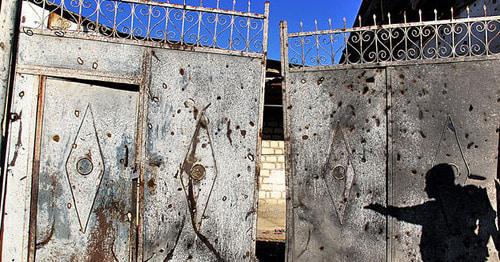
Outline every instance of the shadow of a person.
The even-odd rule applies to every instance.
[[[454,168],[448,164],[438,164],[427,172],[425,190],[429,198],[433,199],[419,205],[407,207],[397,207],[391,206],[385,207],[379,204],[370,204],[367,208],[382,214],[392,216],[399,220],[422,226],[420,245],[421,258],[424,262],[435,261],[462,261],[473,262],[486,261],[489,256],[487,245],[491,235],[498,250],[498,232],[495,222],[496,214],[489,201],[486,190],[472,185],[463,186],[455,184]]]

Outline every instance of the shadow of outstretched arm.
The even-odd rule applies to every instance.
[[[385,207],[382,205],[377,203],[373,203],[365,207],[365,209],[372,210],[380,214],[390,216],[402,221],[408,222],[409,223],[422,225],[424,223],[426,215],[429,211],[429,205],[426,203],[419,205],[407,207],[399,207],[391,206]]]

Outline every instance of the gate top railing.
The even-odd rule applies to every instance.
[[[377,25],[377,17],[373,15],[374,25],[370,26],[361,26],[361,16],[358,21],[358,27],[346,28],[346,21],[344,17],[344,28],[336,29],[332,28],[332,19],[328,20],[329,28],[325,30],[319,30],[317,20],[315,20],[315,31],[303,32],[303,22],[300,23],[300,32],[288,33],[288,27],[286,21],[281,24],[282,54],[284,61],[291,69],[326,67],[350,67],[370,65],[385,65],[420,62],[426,60],[452,59],[482,56],[492,56],[500,54],[500,16],[488,16],[484,6],[484,16],[478,17],[472,17],[469,8],[464,11],[466,18],[454,19],[454,12],[451,8],[451,19],[443,20],[438,20],[437,10],[434,10],[434,21],[422,21],[422,11],[419,10],[419,22],[407,22],[406,13],[403,18],[403,23],[392,24],[390,12],[387,16],[388,24]]]
[[[251,0],[232,0],[231,6],[226,6],[224,10],[219,0],[213,0],[214,7],[207,7],[203,0],[199,0],[199,6],[186,5],[186,0],[180,0],[183,4],[175,4],[168,0],[161,1],[139,0],[22,0],[29,3],[23,5],[23,16],[32,18],[30,22],[21,24],[21,30],[28,34],[54,34],[61,37],[81,37],[99,39],[103,37],[108,41],[127,39],[139,44],[167,46],[183,49],[195,49],[200,48],[253,56],[263,56],[267,51],[267,43],[269,8],[269,2],[265,2],[264,13],[253,13]]]

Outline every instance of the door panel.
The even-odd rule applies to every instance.
[[[130,257],[135,200],[132,189],[132,172],[135,159],[135,150],[138,92],[123,90],[110,86],[103,86],[52,78],[47,78],[45,85],[45,100],[43,106],[43,127],[41,132],[40,164],[38,186],[38,192],[36,238],[36,261],[128,261]]]
[[[288,238],[288,260],[293,261],[366,261],[367,257],[372,261],[381,261],[385,259],[386,251],[386,218],[364,208],[374,202],[385,204],[386,194],[386,89],[385,70],[366,69],[368,70],[340,70],[308,72],[290,72],[287,80],[286,103],[287,132],[290,138],[288,151],[291,174],[288,175],[288,186],[291,190],[291,198],[288,202],[289,207],[287,228]]]
[[[147,96],[145,125],[144,182],[144,217],[142,237],[144,238],[143,251],[144,260],[159,261],[169,260],[176,261],[250,261],[254,258],[256,211],[256,190],[258,153],[257,148],[261,107],[262,83],[262,60],[243,57],[156,49],[152,61],[152,77]]]
[[[394,261],[428,260],[430,257],[437,260],[456,261],[484,261],[488,252],[492,261],[496,261],[497,255],[494,247],[487,236],[483,238],[478,232],[489,234],[484,229],[495,227],[496,192],[494,180],[497,176],[499,127],[500,122],[498,101],[499,95],[500,61],[482,61],[439,64],[404,66],[388,69],[392,91],[392,109],[393,135],[392,172],[390,179],[392,194],[388,196],[392,205],[405,208],[406,212],[411,212],[411,216],[402,217],[392,220],[390,237],[392,246],[392,257]],[[442,177],[452,172],[454,176],[456,186],[448,188],[428,178],[431,173]],[[446,168],[436,169],[439,164],[447,164],[451,167],[450,172],[446,172]],[[487,249],[481,242],[489,242]]]

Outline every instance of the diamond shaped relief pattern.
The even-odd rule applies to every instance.
[[[102,180],[105,168],[103,157],[96,129],[94,118],[90,104],[86,108],[79,128],[76,135],[66,162],[66,172],[72,195],[77,216],[80,224],[81,231],[85,233],[90,215]]]

